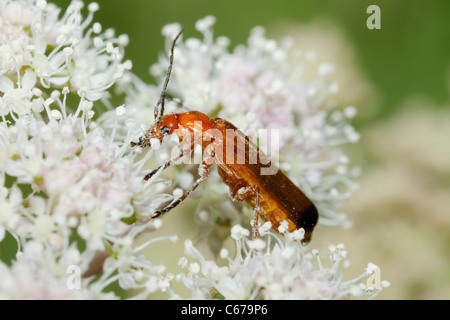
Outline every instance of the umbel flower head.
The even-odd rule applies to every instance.
[[[17,243],[17,256],[11,261],[0,261],[0,299],[40,299],[59,298],[104,299],[119,298],[108,287],[116,282],[123,291],[132,290],[131,298],[145,298],[157,291],[165,292],[171,297],[181,297],[174,291],[173,280],[182,280],[192,291],[192,297],[213,298],[346,298],[353,290],[325,271],[310,271],[311,257],[298,242],[302,235],[301,231],[293,235],[262,237],[270,229],[267,224],[260,228],[261,238],[248,242],[245,228],[235,226],[231,232],[238,248],[235,259],[221,250],[222,262],[208,261],[196,254],[187,256],[198,260],[190,264],[189,275],[168,273],[165,265],[154,263],[142,253],[144,248],[162,240],[175,241],[177,237],[155,237],[153,232],[160,228],[162,220],[150,220],[155,210],[176,198],[178,193],[166,194],[161,187],[163,181],[157,174],[145,182],[141,180],[150,170],[146,164],[155,160],[153,151],[130,150],[129,146],[151,119],[159,88],[144,83],[131,72],[132,62],[123,59],[128,36],[116,36],[113,29],[104,30],[93,18],[99,7],[94,1],[85,8],[83,1],[72,1],[66,11],[44,0],[0,0],[0,241],[13,237]],[[326,83],[327,67],[311,83],[303,82],[292,74],[293,61],[280,58],[290,50],[287,44],[280,46],[265,37],[261,28],[253,30],[247,45],[228,53],[226,38],[213,39],[212,28],[213,18],[207,17],[195,25],[204,35],[204,40],[188,39],[177,47],[174,77],[170,90],[184,102],[206,112],[228,118],[245,130],[253,125],[268,128],[272,125],[285,127],[279,162],[298,185],[320,204],[324,222],[339,224],[342,220],[335,210],[336,201],[348,196],[353,187],[346,165],[347,160],[334,146],[357,140],[357,135],[347,123],[354,113],[352,107],[340,112],[320,109],[322,98],[335,89]],[[123,90],[126,96],[125,105],[113,106],[109,98],[113,88]],[[295,282],[295,286],[278,288],[276,284],[282,267]],[[165,58],[151,68],[158,77],[167,66]],[[176,179],[182,187],[189,184],[189,174],[177,172]],[[249,116],[243,117],[236,114],[236,106],[242,103]],[[163,31],[169,41],[176,25],[169,25]],[[304,150],[290,158],[291,150]],[[151,234],[147,239],[137,239],[144,233]],[[190,244],[188,252],[198,252]],[[269,101],[283,112],[275,111]],[[185,268],[185,257],[179,263]],[[197,266],[203,270],[200,276]]]
[[[103,32],[100,24],[92,22],[94,13],[99,8],[96,3],[89,3],[87,19],[82,18],[83,3],[75,0],[61,16],[59,7],[41,0],[35,1],[24,0],[8,1],[0,0],[0,7],[0,148],[0,242],[8,233],[17,240],[18,256],[9,270],[5,264],[0,263],[2,282],[0,296],[6,298],[107,298],[115,295],[104,295],[105,288],[114,281],[123,289],[145,288],[144,294],[167,289],[163,266],[153,264],[140,253],[146,245],[166,238],[155,238],[136,248],[135,239],[143,232],[156,230],[160,225],[159,221],[142,222],[150,217],[161,202],[173,197],[155,191],[152,180],[142,184],[142,178],[145,174],[143,167],[152,154],[141,157],[136,153],[130,153],[128,146],[137,128],[122,121],[126,112],[123,106],[112,108],[107,100],[109,96],[107,89],[116,83],[131,66],[129,61],[122,62],[126,36],[115,37],[112,29]],[[73,267],[78,270],[75,276],[83,292],[71,292],[66,285],[67,273]],[[102,121],[94,120],[98,106],[103,105],[112,110]],[[28,278],[19,276],[21,272],[30,274]]]
[[[0,89],[3,93],[0,115],[11,113],[20,115],[33,111],[38,112],[42,110],[41,91],[33,90],[36,82],[41,89],[53,89],[67,86],[73,92],[78,92],[89,100],[94,101],[107,96],[106,90],[131,67],[129,61],[122,62],[124,49],[128,41],[126,36],[115,37],[112,28],[102,33],[102,26],[98,23],[91,24],[94,12],[98,10],[98,4],[94,2],[88,5],[89,14],[87,18],[83,20],[81,13],[84,4],[80,1],[73,1],[63,16],[59,17],[61,10],[55,5],[42,0],[35,1],[29,0],[22,0],[12,1],[2,0],[0,6],[2,27],[0,31]]]
[[[344,272],[350,265],[344,244],[329,245],[329,265],[322,263],[319,251],[300,245],[304,235],[303,228],[291,233],[287,232],[287,224],[279,226],[279,230],[285,237],[281,237],[270,231],[271,226],[269,222],[260,227],[260,237],[254,240],[249,239],[249,231],[238,224],[231,229],[231,236],[235,242],[235,256],[231,256],[228,249],[222,248],[220,252],[220,261],[207,260],[193,245],[189,239],[185,243],[185,249],[186,257],[180,258],[179,265],[188,272],[177,276],[190,290],[193,299],[209,299],[213,298],[224,299],[284,299],[350,299],[366,297],[370,299],[379,294],[382,289],[390,285],[388,281],[379,281],[377,289],[367,285],[367,278],[374,273],[378,267],[370,262],[365,271],[357,278],[345,281]]]

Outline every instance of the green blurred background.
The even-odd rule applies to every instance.
[[[100,8],[94,20],[101,22],[104,29],[113,27],[118,34],[129,34],[130,43],[126,50],[126,58],[133,60],[133,71],[147,82],[154,82],[148,71],[164,48],[161,29],[166,23],[179,22],[187,29],[185,37],[199,36],[194,22],[208,15],[216,16],[215,36],[224,35],[231,39],[231,47],[246,42],[251,28],[258,25],[266,27],[268,36],[276,39],[286,35],[293,36],[299,49],[316,51],[319,61],[329,61],[337,65],[335,74],[341,88],[336,98],[342,106],[355,105],[359,113],[354,123],[361,136],[361,141],[348,149],[353,164],[361,166],[360,189],[346,204],[344,210],[354,222],[353,229],[318,227],[315,236],[316,241],[323,243],[345,243],[352,265],[347,278],[360,274],[368,261],[380,265],[382,279],[391,281],[391,287],[382,292],[379,299],[450,299],[450,98],[450,2],[446,0],[419,1],[393,0],[380,1],[352,0],[230,0],[226,1],[186,0],[149,1],[145,0],[99,0]],[[367,6],[377,4],[381,10],[381,30],[369,30],[366,26]],[[182,231],[184,217],[169,218]],[[66,6],[70,1],[58,1],[59,5]]]
[[[277,36],[276,32],[283,25],[299,26],[311,24],[319,20],[328,20],[339,29],[355,51],[355,62],[377,90],[380,100],[376,114],[380,118],[395,111],[395,106],[410,95],[419,93],[429,96],[438,104],[448,100],[449,47],[450,43],[450,4],[448,0],[410,1],[321,0],[317,1],[285,0],[272,1],[266,0],[231,0],[227,1],[185,0],[147,1],[141,0],[108,0],[99,2],[102,8],[96,15],[96,20],[101,21],[104,27],[114,27],[118,33],[127,33],[130,37],[130,44],[127,49],[127,56],[133,61],[135,73],[148,81],[153,81],[148,73],[148,66],[155,61],[164,46],[160,30],[166,24],[172,22],[180,22],[187,30],[185,37],[198,35],[194,27],[195,21],[207,15],[214,15],[217,19],[215,34],[229,36],[232,45],[245,43],[251,28],[257,25],[265,26],[269,35]],[[377,4],[381,10],[382,30],[369,30],[366,26],[366,21],[369,16],[365,11],[370,4]],[[308,44],[301,44],[306,50]]]

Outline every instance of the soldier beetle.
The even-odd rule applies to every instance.
[[[289,178],[271,162],[265,154],[242,132],[232,124],[220,118],[211,118],[205,114],[198,111],[194,111],[164,115],[166,92],[172,70],[175,45],[183,30],[173,40],[170,54],[169,65],[161,93],[154,111],[155,123],[140,137],[138,142],[131,142],[132,147],[137,146],[144,147],[151,146],[151,139],[158,139],[161,144],[165,136],[177,134],[180,142],[186,146],[186,141],[189,141],[188,145],[180,151],[179,155],[169,160],[146,175],[143,180],[148,180],[161,169],[165,169],[183,157],[191,154],[196,144],[201,145],[204,157],[198,169],[199,177],[187,191],[179,198],[164,208],[156,211],[152,219],[167,213],[179,204],[204,181],[208,178],[212,165],[216,162],[218,173],[222,180],[230,189],[231,198],[236,201],[245,201],[251,205],[254,210],[254,216],[252,228],[252,236],[254,240],[257,236],[258,221],[259,217],[271,222],[276,231],[283,220],[287,221],[290,232],[303,228],[305,232],[302,242],[306,243],[310,241],[311,235],[319,217],[316,207],[311,201]],[[241,156],[241,161],[234,161]]]

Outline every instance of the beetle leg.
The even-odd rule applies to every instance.
[[[168,212],[174,208],[178,205],[189,196],[189,194],[195,190],[200,184],[202,182],[208,178],[210,172],[210,168],[211,168],[214,162],[210,159],[208,160],[204,160],[200,165],[198,171],[200,176],[188,190],[186,190],[184,194],[178,199],[169,205],[165,208],[164,209],[155,211],[155,215],[151,218],[153,219],[158,217]]]
[[[251,197],[255,197],[254,217],[252,227],[252,240],[255,240],[257,236],[258,230],[258,223],[260,212],[260,191],[258,186],[254,185],[250,185],[248,186],[242,187],[235,192],[232,196],[234,200],[240,201],[244,201],[246,198]]]
[[[192,151],[194,148],[194,144],[192,141],[190,148],[182,148],[180,151],[179,155],[174,158],[167,161],[163,164],[164,165],[159,166],[150,172],[151,173],[146,174],[143,180],[147,181],[148,180],[163,167],[162,171],[169,167],[174,163],[182,158],[182,157],[190,155]]]
[[[182,151],[178,156],[165,162],[163,165],[159,166],[151,171],[150,173],[146,174],[143,180],[147,181],[148,180],[163,167],[162,171],[169,167],[175,162],[182,158],[184,155],[184,153]]]

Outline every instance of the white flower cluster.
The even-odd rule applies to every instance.
[[[47,4],[45,0],[39,1],[24,0],[20,1],[1,1],[0,60],[0,90],[3,94],[0,101],[0,115],[22,115],[32,112],[41,112],[44,108],[48,108],[54,101],[53,95],[58,93],[47,92],[50,96],[44,100],[43,91],[65,87],[91,101],[97,100],[107,96],[106,90],[132,66],[130,61],[122,62],[123,54],[123,47],[127,44],[128,40],[126,36],[115,37],[112,28],[102,33],[102,26],[98,23],[91,24],[94,12],[98,10],[98,4],[92,3],[88,6],[89,16],[82,21],[81,11],[84,3],[74,0],[63,16],[59,18],[60,10],[55,4]]]
[[[370,299],[379,294],[382,289],[390,285],[388,281],[380,281],[379,288],[372,288],[362,281],[371,275],[378,267],[370,262],[364,273],[354,279],[347,281],[343,280],[345,270],[350,266],[344,244],[329,245],[329,265],[323,265],[318,250],[302,246],[300,241],[303,237],[303,230],[298,230],[292,233],[286,232],[287,226],[280,225],[280,231],[284,234],[283,238],[270,231],[271,226],[269,222],[260,227],[260,238],[253,240],[249,240],[249,231],[239,225],[235,225],[231,230],[231,237],[235,240],[236,254],[231,258],[229,251],[224,248],[220,251],[221,263],[205,259],[201,253],[193,246],[191,241],[185,241],[185,252],[188,258],[184,257],[180,259],[179,265],[187,270],[188,274],[177,277],[191,290],[191,299],[209,299],[213,298],[230,299],[274,299],[281,300],[304,299],[350,299],[366,297]],[[195,260],[190,263],[189,259]]]
[[[262,27],[257,27],[252,30],[247,45],[238,45],[233,52],[228,51],[229,39],[225,37],[214,38],[213,31],[214,17],[209,16],[197,22],[196,27],[203,35],[203,39],[191,38],[178,42],[175,51],[174,69],[169,88],[170,93],[181,100],[185,106],[228,120],[244,132],[256,132],[260,129],[279,129],[279,153],[270,155],[290,177],[316,204],[320,213],[320,224],[341,225],[349,222],[345,214],[337,213],[340,203],[351,196],[358,186],[351,178],[359,172],[348,168],[348,158],[339,147],[344,144],[353,143],[359,141],[359,135],[349,122],[356,114],[356,108],[351,105],[340,111],[330,97],[338,91],[338,85],[330,80],[330,76],[334,71],[334,66],[328,63],[320,64],[316,77],[311,79],[305,77],[305,71],[314,56],[313,52],[303,53],[293,48],[293,42],[290,38],[283,39],[280,44],[274,40],[266,38]],[[158,63],[151,67],[151,73],[162,81],[169,59],[163,55]],[[177,24],[169,24],[162,30],[166,38],[166,46],[169,47],[173,38],[182,27]],[[268,151],[269,136],[258,136],[258,142],[263,150]]]
[[[102,121],[94,121],[96,109],[100,99],[109,107],[107,90],[132,67],[129,61],[122,62],[127,36],[115,37],[113,29],[103,32],[100,23],[92,23],[93,13],[98,10],[98,3],[89,3],[87,19],[82,19],[83,2],[73,1],[61,18],[58,6],[42,0],[1,0],[0,5],[0,153],[0,242],[8,233],[16,239],[19,249],[18,255],[10,270],[0,261],[1,274],[0,297],[5,298],[103,298],[105,287],[117,280],[122,289],[145,288],[142,294],[167,289],[163,266],[155,266],[140,253],[145,246],[135,248],[135,238],[143,232],[155,230],[161,223],[156,221],[142,224],[168,196],[156,193],[150,181],[142,184],[143,167],[152,154],[138,158],[127,149],[137,126],[122,121],[126,112],[124,107],[113,108]],[[66,269],[72,266],[79,267],[80,292],[71,292],[66,285]],[[118,132],[126,134],[117,138]]]
[[[40,242],[29,242],[21,253],[18,255],[16,260],[11,267],[0,262],[1,279],[0,284],[0,299],[92,299],[100,296],[92,294],[92,291],[81,288],[81,281],[79,284],[74,281],[73,285],[78,286],[77,290],[71,290],[66,281],[68,268],[78,262],[78,256],[77,251],[71,248],[65,251],[65,255],[57,261],[49,248],[45,248]]]

